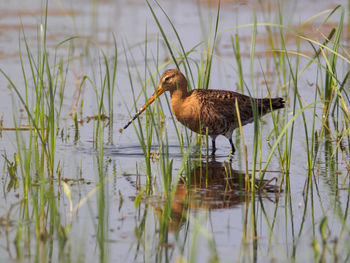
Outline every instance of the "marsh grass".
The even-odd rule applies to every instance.
[[[349,120],[348,71],[350,60],[342,39],[346,11],[340,6],[316,15],[296,29],[285,23],[281,5],[278,10],[278,22],[259,22],[254,12],[252,24],[220,30],[221,2],[217,6],[207,32],[202,18],[201,27],[206,39],[189,48],[185,47],[173,22],[159,3],[147,1],[149,10],[161,35],[154,43],[149,40],[146,27],[144,43],[136,46],[144,57],[144,64],[140,65],[135,58],[134,48],[125,41],[122,46],[113,35],[112,53],[107,53],[96,42],[86,39],[88,52],[85,57],[93,71],[92,76],[83,75],[78,88],[90,87],[95,91],[96,115],[93,132],[94,163],[96,168],[96,186],[74,206],[74,192],[71,186],[62,180],[63,163],[56,155],[57,136],[62,130],[61,121],[65,90],[75,40],[84,38],[73,37],[59,43],[56,49],[68,44],[67,59],[48,52],[46,43],[47,21],[47,3],[38,32],[37,53],[33,54],[23,29],[19,37],[21,69],[24,87],[16,83],[0,67],[0,71],[5,77],[14,96],[15,155],[3,155],[5,172],[9,175],[7,189],[21,189],[20,215],[16,225],[16,259],[20,261],[28,257],[34,261],[54,260],[57,242],[60,262],[71,261],[73,253],[70,249],[70,233],[73,226],[74,214],[96,192],[96,205],[95,236],[99,262],[110,262],[110,215],[108,165],[106,165],[105,142],[113,144],[113,121],[116,110],[114,101],[119,69],[119,56],[124,55],[133,101],[130,116],[141,100],[148,100],[150,85],[156,88],[162,68],[172,65],[182,70],[188,79],[189,88],[209,88],[215,59],[221,59],[216,51],[220,44],[218,38],[226,34],[230,35],[232,54],[235,58],[232,67],[236,73],[238,90],[251,95],[258,94],[259,87],[254,74],[262,70],[266,84],[269,77],[264,71],[265,63],[256,57],[257,37],[261,27],[265,28],[272,58],[266,68],[273,67],[280,89],[265,84],[268,93],[282,95],[287,101],[286,109],[271,113],[272,124],[267,144],[261,134],[264,124],[258,117],[258,109],[254,106],[253,139],[249,145],[241,123],[236,133],[236,144],[242,149],[234,156],[244,171],[242,178],[244,185],[241,198],[241,246],[238,261],[258,262],[262,254],[272,260],[282,255],[282,260],[299,261],[298,253],[304,245],[303,240],[307,231],[312,242],[311,252],[317,262],[348,258],[341,253],[348,249],[340,244],[347,240],[349,233],[347,225],[350,190],[348,186],[349,164]],[[216,242],[210,208],[199,213],[189,205],[197,196],[188,194],[182,204],[176,199],[180,178],[188,190],[194,185],[190,173],[199,165],[203,180],[209,186],[208,135],[196,136],[178,124],[171,112],[169,98],[165,95],[166,104],[158,101],[132,124],[143,153],[145,164],[145,182],[137,184],[134,203],[137,224],[134,231],[136,239],[135,262],[142,253],[144,261],[167,262],[177,259],[195,262],[201,259],[202,243],[207,245],[210,262],[220,262],[220,248]],[[304,144],[306,163],[303,197],[299,210],[293,197],[296,191],[292,188],[294,148],[301,137]],[[339,18],[337,25],[322,41],[317,41],[303,33],[303,27],[322,17],[324,24],[334,16]],[[267,207],[262,193],[268,181],[265,177],[277,163],[279,172],[277,198],[273,205]],[[242,63],[240,32],[241,28],[251,30],[249,65],[250,79],[244,77],[247,72]],[[312,98],[304,97],[304,83],[300,84],[300,78],[310,66],[317,68]],[[172,157],[168,127],[174,127],[181,156],[179,163]],[[22,122],[17,115],[16,106],[24,108],[29,129],[21,130]],[[280,230],[276,227],[279,215],[283,214],[285,244],[280,245]],[[69,202],[69,220],[65,220],[61,205],[62,192]],[[326,194],[330,194],[331,206],[327,209],[322,197],[325,193],[319,180],[327,180]],[[72,110],[75,129],[75,142],[79,142],[79,125],[77,113]],[[232,175],[232,162],[225,164],[225,179],[230,180]],[[295,45],[292,50],[287,44],[286,33],[295,36]],[[179,223],[174,216],[175,204],[184,205],[179,213]],[[170,59],[164,63],[160,56],[162,45]],[[161,22],[161,17],[166,20],[172,31],[168,33]],[[302,50],[306,43],[311,47],[312,55]],[[208,161],[206,166],[199,162],[197,156]],[[95,48],[99,52],[96,59],[90,51]],[[167,121],[165,112],[171,113],[171,122]],[[270,256],[260,251],[267,246]],[[319,176],[320,165],[324,169],[322,177]],[[340,229],[332,228],[330,223],[336,223]],[[260,235],[267,236],[268,241],[261,240]],[[240,121],[237,104],[235,110]],[[173,236],[170,230],[177,228]],[[278,253],[274,246],[282,248]],[[206,154],[201,150],[204,143]],[[81,97],[80,106],[85,103]]]
[[[48,2],[42,4],[44,12],[41,17],[41,22],[38,28],[37,53],[32,53],[25,33],[22,27],[19,39],[20,61],[23,83],[23,88],[12,80],[1,67],[0,71],[8,81],[10,90],[14,93],[13,105],[15,133],[16,141],[15,145],[16,151],[14,163],[7,160],[7,171],[13,171],[9,188],[18,187],[17,175],[21,176],[21,201],[19,205],[20,215],[18,222],[15,246],[18,260],[24,260],[27,256],[42,262],[51,261],[55,256],[53,243],[57,241],[59,249],[59,260],[65,261],[70,260],[72,256],[66,246],[72,225],[71,220],[66,226],[61,215],[60,201],[61,191],[65,193],[70,203],[70,209],[72,213],[72,193],[68,185],[61,180],[62,164],[60,160],[56,159],[56,142],[60,127],[61,115],[66,84],[74,38],[70,38],[59,43],[53,53],[48,52],[46,43],[48,11]],[[98,213],[99,220],[97,229],[101,263],[108,261],[108,247],[105,242],[107,238],[107,226],[108,202],[106,202],[108,194],[105,189],[104,138],[105,126],[102,118],[107,114],[113,119],[113,102],[117,68],[117,45],[114,37],[114,55],[111,64],[104,52],[100,49],[105,67],[105,75],[101,74],[102,79],[100,92],[96,91],[97,116],[95,133],[95,144],[97,148],[97,162],[98,180],[101,184],[98,197]],[[23,108],[26,114],[27,128],[22,130],[17,113],[17,108]],[[67,60],[57,54],[58,49],[68,42]],[[74,140],[78,140],[78,123],[76,113],[73,118],[76,132]],[[109,124],[109,131],[108,142],[113,143],[112,136],[113,120]],[[81,87],[87,79],[93,84],[92,80],[85,76],[82,80]],[[105,110],[104,102],[107,95],[108,111]],[[33,227],[29,224],[24,222],[33,222]],[[35,239],[31,239],[34,234]]]
[[[59,128],[59,120],[62,107],[65,85],[68,68],[56,55],[50,58],[46,48],[47,14],[47,5],[44,5],[44,12],[38,32],[37,47],[37,54],[33,54],[30,50],[24,30],[20,31],[20,61],[24,87],[20,89],[19,84],[15,84],[1,68],[1,72],[9,82],[9,87],[13,92],[18,100],[20,108],[24,108],[29,128],[25,136],[19,128],[15,133],[16,143],[16,162],[18,162],[18,173],[21,177],[21,202],[19,206],[21,217],[16,232],[16,243],[17,259],[22,260],[25,256],[34,253],[43,260],[52,256],[52,244],[54,235],[58,240],[60,251],[63,247],[67,239],[65,231],[60,222],[57,199],[55,197],[57,189],[53,184],[54,177],[60,178],[59,169],[60,162],[55,159],[56,145],[56,140]],[[21,126],[16,115],[16,106],[13,107],[15,128]],[[33,222],[34,230],[32,234],[32,226],[25,223],[29,221]],[[34,233],[35,241],[31,238]],[[24,52],[21,44],[24,43]],[[29,70],[24,66],[28,64]],[[13,105],[17,105],[15,99]],[[34,247],[36,252],[32,251]]]

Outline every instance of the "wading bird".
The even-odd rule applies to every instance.
[[[256,114],[260,117],[274,110],[284,108],[285,102],[283,98],[253,98],[236,92],[224,90],[201,89],[187,90],[187,81],[184,75],[178,70],[171,69],[164,72],[160,80],[158,88],[148,101],[122,129],[125,129],[159,96],[166,91],[170,91],[172,110],[178,121],[193,131],[203,135],[207,134],[211,137],[212,143],[212,154],[216,152],[215,140],[218,135],[224,135],[229,141],[231,146],[232,154],[236,151],[232,139],[232,133],[239,125],[238,116],[236,108],[236,103],[238,106],[238,111],[242,126],[254,121],[254,106]]]

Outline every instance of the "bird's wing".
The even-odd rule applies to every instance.
[[[200,106],[203,112],[211,115],[215,115],[232,120],[236,118],[237,114],[236,109],[236,101],[237,101],[241,119],[244,118],[244,119],[248,118],[253,115],[251,104],[251,98],[247,96],[231,91],[223,90],[196,90],[200,102]]]

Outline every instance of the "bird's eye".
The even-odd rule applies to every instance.
[[[165,77],[164,82],[168,82],[170,78],[170,76],[166,76],[168,77]]]

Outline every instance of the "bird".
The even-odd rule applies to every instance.
[[[158,87],[152,96],[146,103],[123,128],[124,130],[158,97],[166,91],[170,91],[172,111],[177,120],[192,131],[199,134],[204,135],[208,134],[212,142],[212,156],[216,151],[216,138],[220,135],[225,136],[229,141],[231,148],[231,153],[235,154],[235,148],[232,139],[232,135],[234,130],[239,127],[239,123],[238,116],[240,116],[242,126],[254,121],[254,111],[260,117],[272,111],[285,107],[285,101],[282,97],[272,98],[255,98],[232,91],[211,89],[194,89],[189,91],[187,80],[180,70],[176,69],[168,69],[161,76]],[[237,113],[236,104],[237,102],[239,115]]]

